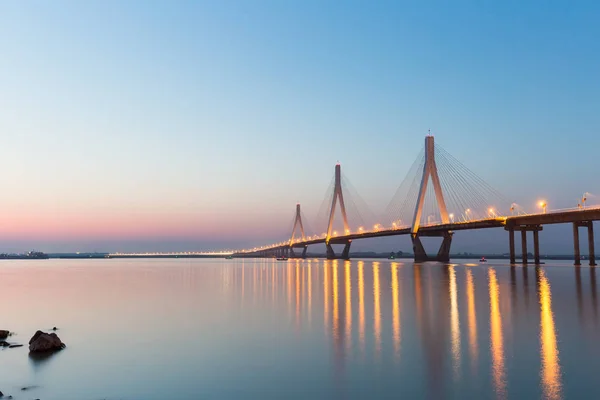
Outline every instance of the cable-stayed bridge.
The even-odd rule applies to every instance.
[[[571,209],[547,210],[547,203],[541,200],[537,212],[528,212],[516,203],[512,203],[442,148],[435,143],[432,135],[425,137],[425,144],[383,215],[377,217],[371,212],[347,179],[343,176],[339,162],[335,167],[334,176],[316,219],[316,225],[323,227],[322,231],[312,229],[297,203],[289,239],[278,243],[233,252],[233,257],[306,257],[308,246],[325,243],[327,259],[348,259],[352,242],[359,239],[401,235],[411,235],[415,262],[434,261],[448,262],[453,235],[455,231],[494,228],[504,228],[509,234],[510,263],[516,263],[515,232],[520,230],[522,262],[527,265],[527,232],[533,232],[534,263],[540,263],[539,233],[547,224],[572,223],[573,229],[575,265],[580,265],[579,227],[587,228],[590,266],[595,264],[593,221],[600,220],[600,204],[592,205],[587,195],[583,195],[576,207]],[[434,254],[427,254],[421,240],[424,237],[441,237],[441,245]],[[332,245],[343,245],[341,252],[336,253]]]

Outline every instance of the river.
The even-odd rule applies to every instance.
[[[68,400],[121,399],[362,399],[366,398],[491,399],[505,398],[590,399],[600,396],[600,330],[596,268],[574,267],[568,263],[552,262],[540,267],[514,267],[492,260],[485,264],[464,260],[448,265],[433,263],[415,264],[409,260],[296,261],[200,259],[66,260],[9,260],[0,263],[0,328],[16,332],[8,340],[25,344],[37,329],[48,330],[55,326],[67,348],[44,359],[30,358],[27,347],[0,350],[0,391],[16,399]]]

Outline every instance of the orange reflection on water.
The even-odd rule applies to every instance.
[[[547,399],[562,399],[562,394],[561,371],[559,362],[556,333],[553,317],[551,301],[551,288],[544,271],[538,269],[539,289],[540,315],[541,375],[544,397]]]
[[[303,304],[306,298],[306,269],[304,266],[302,269],[301,289],[301,297]],[[301,305],[304,307],[304,304]]]
[[[364,350],[365,340],[365,317],[364,294],[364,262],[359,260],[358,265],[358,283],[359,305],[359,341],[361,350]]]
[[[400,354],[400,341],[401,337],[400,328],[400,318],[399,295],[398,272],[398,264],[394,262],[391,266],[391,273],[392,299],[393,303],[392,308],[392,317],[393,337],[393,341],[395,358],[398,359]]]
[[[245,273],[244,275],[245,266],[243,262],[242,265],[242,286],[241,290],[242,294],[242,300],[244,300],[245,284]],[[242,306],[245,302],[246,301],[242,301]]]
[[[466,270],[467,278],[467,289],[468,311],[469,335],[469,347],[471,356],[472,366],[474,371],[477,363],[478,354],[477,339],[477,330],[476,313],[475,302],[474,285],[472,271],[468,269]]]
[[[287,280],[287,294],[288,308],[290,312],[290,316],[291,314],[291,308],[292,298],[291,300],[292,294],[292,274],[291,265],[292,264],[288,263],[286,268]]]
[[[307,276],[308,282],[307,280],[308,304],[308,320],[309,326],[311,321],[312,301],[312,266],[309,260]]]
[[[296,308],[296,325],[298,325],[300,320],[300,279],[299,268],[299,264],[297,261],[295,269],[296,298],[295,296]]]
[[[338,278],[338,263],[335,259],[332,266],[333,302],[333,316],[332,318],[334,339],[339,337],[339,302],[338,283],[339,285]]]
[[[255,267],[253,267],[253,282],[252,295],[254,304],[256,302],[257,294],[257,270],[259,270]]]
[[[346,344],[349,349],[352,345],[351,340],[352,317],[351,296],[351,270],[350,268],[351,264],[348,260],[345,263],[345,297],[346,307],[345,314],[346,330],[345,334],[346,338]]]
[[[450,310],[451,322],[451,331],[452,337],[451,341],[452,345],[453,362],[453,366],[455,377],[459,376],[461,350],[460,349],[460,337],[459,314],[457,300],[457,294],[456,273],[453,266],[449,266],[450,280],[449,291],[451,306]]]
[[[379,354],[381,350],[381,318],[380,299],[380,295],[379,266],[379,262],[373,262],[373,284],[374,306],[374,327],[375,349],[376,353]]]
[[[329,275],[328,271],[329,263],[325,262],[323,265],[324,271],[323,290],[324,290],[323,294],[324,314],[324,324],[326,330],[328,329],[329,315]]]
[[[506,398],[506,387],[504,365],[503,338],[502,329],[502,323],[499,305],[499,288],[495,270],[490,268],[489,270],[489,288],[490,310],[490,326],[491,342],[492,364],[492,370],[495,390],[498,397]]]
[[[271,266],[271,288],[272,298],[273,304],[275,301],[275,292],[276,286],[275,281],[276,283],[275,276],[276,270],[273,265],[272,263]]]
[[[414,276],[415,298],[418,326],[421,326],[422,318],[422,292],[421,285],[422,287],[421,278],[421,271],[419,265],[414,265],[413,268]]]

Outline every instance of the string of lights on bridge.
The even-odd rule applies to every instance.
[[[549,210],[547,200],[540,200],[535,204],[540,211],[527,213],[522,207],[515,203],[512,203],[509,209],[512,215],[533,215],[590,209],[600,209],[600,205],[585,206],[591,194],[586,192],[581,198],[576,207],[556,209]],[[317,235],[310,235],[303,238],[300,237],[263,246],[234,251],[233,253],[249,253],[268,249],[276,247],[289,245],[297,243],[303,243],[314,240],[323,239],[327,238],[327,232]],[[461,224],[482,221],[493,218],[498,219],[506,219],[507,215],[500,215],[495,207],[489,207],[488,210],[487,218],[475,219],[471,219],[471,209],[467,208],[464,212],[460,214],[460,219],[456,219],[455,213],[450,213],[449,216],[452,224]],[[379,223],[373,225],[371,229],[360,226],[354,231],[346,230],[342,233],[346,235],[356,234],[360,235],[377,232],[388,229],[395,230],[410,229],[410,223],[404,223],[399,220],[389,226],[385,226]],[[439,226],[444,225],[439,221],[430,221],[422,226]],[[340,236],[339,231],[333,231],[332,237],[336,237]]]

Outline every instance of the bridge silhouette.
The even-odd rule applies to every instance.
[[[387,224],[376,223],[372,228],[367,228],[354,199],[347,198],[352,187],[343,177],[339,162],[335,167],[334,179],[326,197],[327,225],[324,232],[311,235],[306,232],[306,220],[303,216],[300,204],[296,205],[290,240],[273,244],[231,252],[233,257],[277,257],[306,258],[308,246],[325,244],[327,259],[349,259],[351,243],[360,239],[410,234],[415,262],[431,261],[448,262],[453,235],[455,231],[495,228],[504,228],[509,234],[510,264],[516,264],[515,241],[515,232],[519,231],[521,235],[522,264],[528,264],[527,233],[532,232],[533,236],[534,264],[540,264],[539,235],[544,225],[570,223],[573,227],[574,259],[575,265],[581,265],[579,227],[587,228],[589,264],[595,266],[593,221],[600,220],[600,205],[590,206],[585,194],[573,209],[547,210],[547,204],[542,200],[538,205],[541,211],[530,214],[517,204],[509,202],[499,193],[434,142],[434,137],[429,135],[425,137],[425,145],[394,197],[382,219],[388,220]],[[434,254],[427,253],[421,241],[423,237],[441,237],[441,245]],[[348,209],[354,210],[361,226],[351,226]],[[340,233],[336,227],[335,216],[338,209],[341,215]],[[342,251],[335,252],[333,245],[343,245]]]

